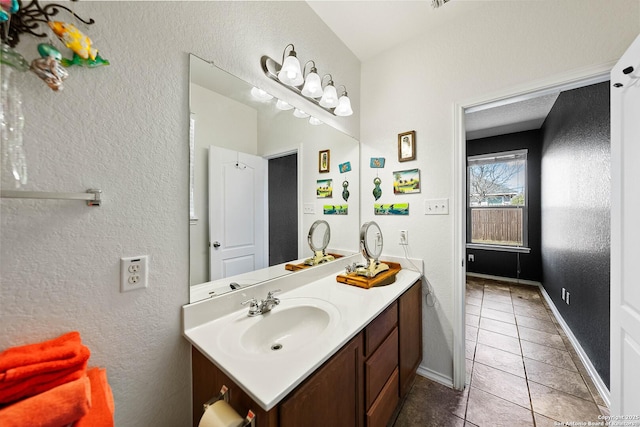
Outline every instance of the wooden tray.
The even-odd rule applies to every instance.
[[[355,273],[341,274],[336,277],[337,282],[360,287],[367,289],[377,286],[383,286],[391,284],[395,282],[397,273],[401,270],[401,266],[399,263],[379,261],[389,266],[389,270],[383,272],[372,278],[368,278],[363,276],[357,275]]]
[[[311,265],[307,265],[303,263],[299,263],[301,264],[287,264],[285,265],[285,269],[291,271],[298,271],[309,267],[313,267]],[[335,259],[341,258],[343,256],[336,254],[328,253],[328,255],[332,255]]]

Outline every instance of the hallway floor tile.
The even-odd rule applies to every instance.
[[[397,417],[394,427],[462,426],[468,427],[505,426],[553,426],[557,422],[598,422],[598,415],[608,415],[608,410],[588,374],[537,287],[512,284],[495,280],[467,277],[466,339],[467,385],[464,391],[457,391],[425,378],[418,376]]]

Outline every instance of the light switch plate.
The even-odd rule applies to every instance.
[[[449,215],[449,202],[448,197],[444,199],[429,199],[425,200],[425,215]]]

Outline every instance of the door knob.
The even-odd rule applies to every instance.
[[[216,240],[213,244],[213,247],[216,248],[220,247],[222,245],[217,241]]]

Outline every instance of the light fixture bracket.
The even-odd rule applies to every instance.
[[[261,57],[261,66],[264,73],[267,77],[284,87],[299,95],[303,99],[309,102],[326,111],[332,115],[338,117],[333,111],[333,109],[326,108],[320,105],[316,99],[307,97],[302,94],[302,84],[300,87],[296,86],[290,86],[286,85],[279,81],[278,76],[277,78],[278,73],[281,68],[281,64],[280,64],[268,56],[265,55]]]

